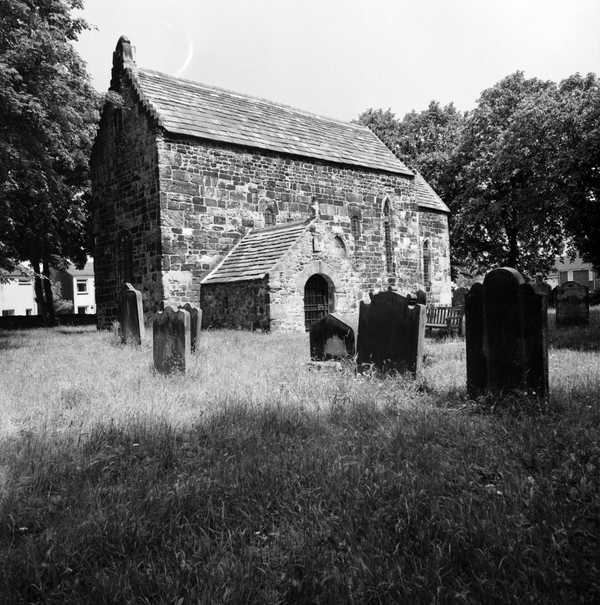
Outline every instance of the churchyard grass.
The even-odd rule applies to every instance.
[[[0,603],[293,603],[598,602],[600,598],[600,348],[600,312],[594,309],[590,327],[550,332],[550,402],[546,406],[522,399],[468,401],[466,396],[464,343],[459,339],[428,340],[422,379],[356,377],[349,367],[333,375],[307,370],[308,336],[235,332],[206,332],[187,375],[161,376],[152,372],[151,341],[139,347],[122,347],[116,335],[75,328],[0,333]]]

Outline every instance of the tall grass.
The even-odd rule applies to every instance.
[[[301,603],[592,602],[600,600],[600,422],[600,355],[594,348],[575,349],[566,336],[550,353],[552,402],[544,409],[517,400],[516,406],[491,408],[469,401],[465,394],[464,345],[460,340],[428,341],[423,378],[415,381],[393,376],[383,380],[355,376],[349,367],[329,375],[307,369],[307,336],[227,332],[205,333],[187,376],[161,377],[151,371],[151,346],[122,347],[113,334],[64,330],[0,333],[0,439],[0,603]]]

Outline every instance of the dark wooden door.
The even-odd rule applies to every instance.
[[[321,275],[315,274],[308,279],[305,286],[304,294],[305,328],[307,332],[314,323],[329,313],[330,305],[328,284],[325,278]]]

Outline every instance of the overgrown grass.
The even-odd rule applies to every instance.
[[[415,382],[397,376],[383,380],[356,377],[349,368],[331,376],[307,370],[308,342],[304,335],[270,335],[229,332],[205,333],[189,374],[165,378],[151,373],[151,347],[123,348],[112,334],[64,330],[0,333],[0,422],[0,603],[299,603],[596,602],[600,600],[600,404],[600,356],[597,350],[569,348],[566,335],[550,355],[552,397],[548,407],[517,400],[494,408],[466,399],[463,341],[428,342],[424,376]]]

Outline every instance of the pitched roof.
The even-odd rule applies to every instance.
[[[370,129],[365,126],[320,116],[289,106],[184,79],[178,78],[152,70],[138,68],[131,64],[126,68],[142,100],[167,132],[253,147],[340,163],[376,169],[412,176],[412,172],[398,159]]]
[[[416,200],[419,207],[436,210],[442,212],[449,213],[450,211],[448,207],[419,172],[415,170],[414,173],[415,175],[414,184],[416,192]]]
[[[74,277],[87,277],[94,276],[94,262],[90,258],[86,263],[82,269],[78,269],[73,263],[69,263],[67,270],[67,273]]]
[[[220,283],[260,279],[264,277],[303,234],[312,220],[299,222],[285,223],[264,229],[249,231],[234,247],[221,262],[202,280],[202,284]]]

